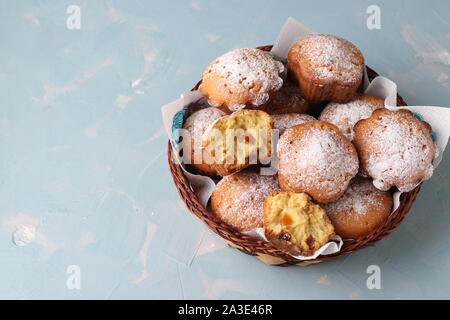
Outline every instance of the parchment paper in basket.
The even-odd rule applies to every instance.
[[[283,27],[271,51],[274,55],[283,60],[286,60],[289,49],[295,41],[309,34],[313,33],[310,29],[291,17],[289,17]],[[173,147],[172,134],[173,120],[174,116],[190,104],[197,101],[203,97],[198,91],[191,91],[182,94],[181,98],[162,107],[162,112],[164,125],[169,138]],[[190,182],[201,203],[206,206],[209,199],[214,189],[215,185],[214,181],[208,177],[200,175],[193,174],[186,170],[182,164],[182,168]],[[365,74],[364,81],[365,84],[364,89],[368,86],[369,81],[366,72]],[[174,152],[174,153],[178,159],[178,153]],[[179,159],[176,160],[180,163]]]
[[[337,235],[330,239],[330,241],[314,252],[314,254],[310,256],[292,256],[296,259],[301,260],[311,260],[315,259],[320,255],[327,255],[335,253],[340,251],[343,244],[343,241],[341,237]],[[256,228],[246,232],[241,232],[244,234],[266,241],[268,241],[264,233],[264,228]]]
[[[442,159],[443,154],[449,138],[450,129],[447,124],[450,120],[450,108],[423,106],[417,106],[397,107],[397,86],[393,81],[381,76],[377,77],[370,82],[368,77],[366,68],[364,68],[364,82],[363,86],[365,93],[373,95],[385,100],[385,107],[392,110],[397,110],[400,108],[408,109],[416,114],[420,118],[428,122],[433,128],[433,133],[438,151],[438,154],[433,163],[435,170]],[[283,27],[271,51],[275,56],[282,60],[286,60],[289,50],[294,43],[303,37],[314,32],[293,18],[289,17]],[[400,198],[401,192],[398,191],[393,194],[394,203],[392,213],[397,209],[400,203]]]
[[[432,125],[435,134],[436,144],[440,151],[439,155],[434,162],[435,168],[442,159],[442,154],[447,144],[449,136],[449,129],[445,126],[450,120],[450,109],[439,107],[412,107],[408,106],[403,108],[409,109],[422,117]],[[292,44],[303,36],[312,33],[311,30],[292,18],[288,18],[271,52],[280,59],[286,60],[288,51]],[[385,100],[385,106],[390,109],[396,109],[396,103],[397,87],[395,83],[388,79],[383,77],[377,77],[370,84],[366,71],[364,77],[364,83],[365,93],[371,94],[379,97]],[[190,104],[201,99],[201,94],[197,91],[184,93],[179,100],[170,103],[162,108],[164,124],[169,137],[172,142],[172,128],[174,116]],[[191,183],[195,192],[205,207],[215,186],[214,181],[208,177],[190,173],[182,166],[183,170]],[[295,257],[301,260],[313,259],[321,254],[323,255],[335,253],[341,249],[342,243],[342,239],[338,236],[319,249],[313,256],[307,257]],[[262,228],[249,231],[250,234],[259,238],[265,239]],[[400,192],[394,193],[394,205],[393,212],[398,207],[399,203]],[[178,156],[176,160],[180,163]]]
[[[162,107],[162,113],[164,126],[171,143],[173,149],[176,150],[172,136],[174,121],[174,117],[186,107],[193,103],[194,103],[204,98],[199,91],[190,91],[181,95],[181,98]],[[186,170],[182,164],[181,167],[183,170],[200,202],[206,207],[209,199],[215,187],[214,181],[210,178],[206,176],[193,174]],[[173,154],[176,159],[174,159],[177,163],[181,164],[178,152],[173,152]],[[181,123],[182,128],[183,123]]]
[[[174,127],[181,127],[184,123],[173,125],[177,122],[176,115],[183,115],[183,111],[192,103],[200,101],[203,97],[198,91],[193,91],[182,94],[181,98],[162,107],[162,112],[164,125],[172,146],[175,152],[173,152],[175,159],[173,160],[180,164],[195,193],[199,198],[200,202],[206,207],[209,199],[215,187],[215,182],[209,177],[200,175],[192,174],[184,168],[176,148],[173,139],[173,131]],[[313,255],[308,257],[300,256],[293,257],[300,260],[309,260],[314,259],[320,255],[332,254],[340,251],[343,243],[341,237],[335,236],[326,244],[316,251]],[[263,228],[257,228],[244,233],[266,241]]]

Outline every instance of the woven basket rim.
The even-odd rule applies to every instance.
[[[266,255],[274,257],[277,259],[276,265],[283,266],[300,264],[304,263],[304,260],[298,260],[274,247],[271,243],[256,238],[239,232],[229,225],[220,220],[211,212],[203,206],[194,192],[180,165],[176,163],[173,153],[172,146],[169,140],[168,145],[168,159],[170,171],[177,189],[189,211],[205,223],[209,228],[236,248],[245,253],[257,256]],[[334,259],[354,252],[373,245],[395,231],[408,213],[420,190],[421,184],[410,192],[402,193],[400,197],[400,205],[395,211],[391,213],[387,220],[370,234],[362,238],[351,240],[344,240],[343,246],[339,252],[329,255],[321,255],[315,259],[307,260],[308,264]],[[370,82],[378,75],[374,70],[366,66]],[[401,96],[397,94],[397,106],[403,106],[407,105]],[[262,50],[268,51],[273,47],[270,45],[257,47]],[[201,82],[200,80],[191,91],[197,90]]]

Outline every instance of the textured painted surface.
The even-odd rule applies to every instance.
[[[450,3],[446,1],[376,1],[381,9],[381,29],[371,31],[366,28],[366,9],[373,1],[67,1],[0,1],[0,292],[0,298],[267,298],[287,299],[308,298],[450,298],[450,165],[448,151],[432,180],[425,183],[419,198],[398,231],[374,247],[342,259],[306,268],[279,268],[267,266],[228,247],[185,210],[172,183],[166,160],[166,137],[163,131],[160,106],[173,100],[196,83],[205,65],[215,57],[234,47],[252,47],[273,42],[289,14],[318,32],[332,33],[348,38],[361,48],[369,65],[396,82],[406,101],[414,105],[448,105],[450,89]],[[72,4],[81,6],[81,30],[68,30],[66,8]],[[373,263],[381,268],[381,290],[368,290],[366,268]],[[66,285],[69,265],[79,266],[81,271],[81,290],[69,290]],[[16,246],[12,240],[14,231],[20,238]]]

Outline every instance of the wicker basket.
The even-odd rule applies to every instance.
[[[393,232],[400,224],[409,211],[421,188],[421,184],[413,190],[402,194],[400,198],[400,204],[396,211],[391,214],[384,224],[380,226],[370,234],[362,238],[354,240],[344,241],[343,245],[340,251],[335,254],[320,256],[313,260],[301,261],[296,259],[274,247],[270,242],[263,241],[253,237],[239,233],[229,225],[219,220],[209,211],[203,206],[191,188],[188,180],[184,174],[179,164],[174,162],[173,151],[170,142],[168,144],[168,159],[170,170],[177,188],[183,200],[191,213],[195,215],[200,219],[213,231],[226,240],[228,244],[247,254],[255,256],[266,264],[282,266],[294,265],[305,266],[336,258],[350,254],[356,251],[373,245]],[[370,80],[374,79],[378,74],[367,66],[367,72]],[[403,106],[407,105],[401,97],[397,94],[397,106]],[[273,47],[271,46],[258,47],[260,49],[268,51]],[[196,90],[201,82],[200,82],[191,90]]]

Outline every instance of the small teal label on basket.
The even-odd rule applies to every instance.
[[[437,139],[435,132],[432,132],[431,137],[434,143],[435,141],[436,143]]]
[[[417,112],[413,112],[414,116],[419,120],[421,121],[425,121],[423,116],[419,113]],[[435,141],[436,143],[436,139],[437,140],[435,132],[433,132],[431,133],[431,137],[434,143]]]
[[[180,133],[179,129],[182,129],[187,115],[187,108],[183,108],[183,109],[177,112],[173,118],[172,125],[172,138],[178,145],[180,138],[179,133],[180,135]]]
[[[424,120],[423,116],[419,113],[417,112],[413,112],[414,115],[418,120],[423,121]]]

